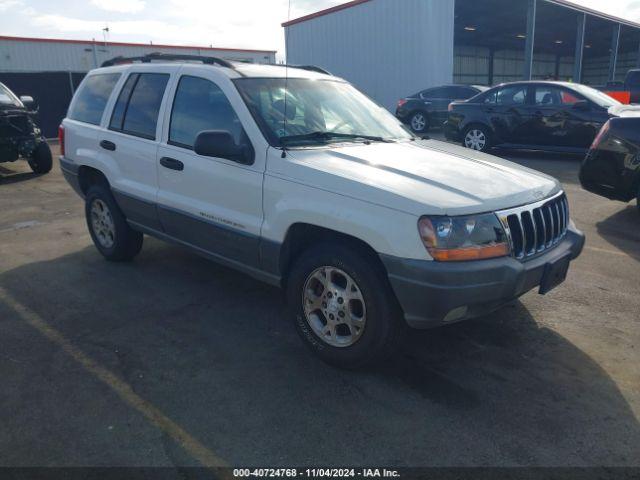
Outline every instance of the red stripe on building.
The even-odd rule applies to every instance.
[[[310,20],[316,18],[330,14],[339,11],[351,8],[361,4],[367,3],[372,0],[355,0],[323,10],[295,19],[282,23],[282,26],[285,27]]]
[[[182,45],[172,45],[149,43],[133,43],[108,41],[106,45],[118,46],[141,47],[147,47],[170,48],[195,50],[193,49],[236,52],[257,53],[276,53],[275,50],[242,49],[238,48],[224,48]],[[90,40],[60,39],[50,38],[24,37],[0,36],[0,41],[38,42],[47,43],[59,43],[91,45],[92,44],[101,45],[106,43],[102,41]]]

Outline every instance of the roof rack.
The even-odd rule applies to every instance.
[[[333,74],[326,70],[318,66],[312,65],[295,65],[281,64],[277,64],[277,66],[292,68],[295,68],[315,72],[328,75],[333,76]]]
[[[146,63],[150,63],[153,61],[198,61],[208,65],[214,65],[216,64],[220,66],[233,69],[234,67],[232,63],[222,59],[214,57],[197,55],[175,54],[170,54],[157,52],[142,56],[134,57],[127,57],[119,56],[106,61],[101,64],[101,67],[106,67],[137,62]]]

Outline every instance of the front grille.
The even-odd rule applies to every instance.
[[[569,209],[566,195],[562,192],[552,198],[534,204],[503,211],[497,213],[506,231],[511,243],[513,257],[519,259],[525,259],[532,257],[553,247],[565,236],[569,222]]]

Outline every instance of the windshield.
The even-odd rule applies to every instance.
[[[285,78],[247,78],[234,81],[237,87],[263,132],[273,146],[298,146],[321,145],[339,142],[360,142],[409,140],[414,138],[388,111],[376,104],[349,84],[343,82],[330,80],[288,79],[286,86],[287,94],[285,103]]]
[[[6,87],[0,83],[0,105],[10,105],[18,107],[22,107],[22,104],[18,98]]]
[[[621,103],[609,96],[602,92],[588,86],[580,84],[572,84],[571,87],[584,96],[589,100],[595,103],[599,106],[607,109],[612,106],[620,105]]]

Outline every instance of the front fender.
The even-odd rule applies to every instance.
[[[261,236],[266,240],[282,245],[290,227],[295,224],[302,223],[340,232],[363,241],[378,253],[414,259],[430,259],[419,237],[416,216],[310,186],[273,176],[265,176],[264,203],[265,216]]]

